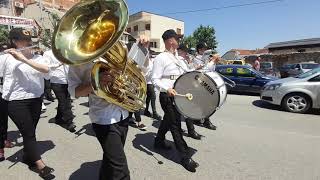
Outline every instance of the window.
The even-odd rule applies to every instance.
[[[309,80],[309,82],[320,82],[320,75],[317,76]]]
[[[181,35],[182,31],[180,28],[177,28],[177,34],[180,35]]]
[[[127,32],[130,33],[131,33],[131,27],[129,28],[127,28]]]
[[[157,48],[157,42],[150,42],[150,47],[153,48]]]
[[[138,31],[138,25],[137,25],[135,26],[134,27],[134,32]]]
[[[223,75],[230,76],[233,74],[233,68],[220,68],[222,69],[217,69],[217,71]]]
[[[150,24],[146,24],[145,27],[146,30],[151,30],[151,25]]]
[[[244,77],[255,77],[255,75],[250,69],[244,68],[236,68],[236,72],[237,76]]]

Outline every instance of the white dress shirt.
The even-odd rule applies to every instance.
[[[51,66],[50,77],[50,81],[51,83],[62,84],[68,84],[67,78],[69,69],[69,66],[61,63],[59,60],[57,60],[53,54],[52,50],[48,51],[46,51],[43,56],[43,58],[46,58],[49,63],[50,68]]]
[[[107,125],[116,123],[120,121],[121,121],[121,117],[123,119],[127,118],[129,114],[128,111],[116,105],[112,104],[101,98],[92,93],[92,94],[89,95],[89,116],[92,122],[93,123],[103,125]],[[83,65],[77,66],[70,66],[68,77],[68,85],[69,83],[68,89],[71,96],[75,97],[75,89],[82,84],[87,84],[91,82],[91,70],[93,66],[93,63],[88,63]]]
[[[4,67],[4,63],[6,59],[8,56],[8,54],[3,54],[5,55],[0,55],[0,71],[1,69],[0,74],[0,93],[2,93],[3,85],[3,74],[4,68],[1,67]]]
[[[153,68],[154,58],[150,58],[149,63],[147,69],[147,73],[146,71],[145,76],[147,84],[152,84],[152,72]]]
[[[178,56],[173,54],[169,52],[164,52],[160,54],[155,58],[152,73],[152,81],[155,86],[162,92],[167,92],[168,88],[173,88],[176,79],[177,78],[173,79],[168,78],[168,76],[179,76],[188,71],[188,69],[185,64],[180,60],[179,60]]]
[[[199,70],[202,71],[215,71],[215,66],[216,66],[214,62],[211,61],[206,63],[205,65],[205,58],[204,60],[203,55],[198,55],[194,58],[193,63],[197,66],[201,66],[199,65],[204,66]]]
[[[11,55],[7,55],[3,65],[0,68],[0,72],[3,72],[3,81],[4,79],[3,87],[3,91],[2,98],[8,101],[17,100],[22,100],[26,99],[39,98],[44,92],[44,79],[47,74],[39,72],[27,64],[21,62],[17,60]],[[40,64],[48,64],[43,57],[39,55],[35,55],[30,61],[34,61]]]

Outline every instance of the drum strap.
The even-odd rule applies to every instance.
[[[161,77],[163,78],[161,79],[166,79],[175,80],[179,78],[181,76],[179,75],[166,75]]]

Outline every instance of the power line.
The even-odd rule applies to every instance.
[[[191,10],[185,11],[175,12],[165,13],[161,13],[165,15],[180,14],[192,13],[199,12],[208,11],[219,10],[223,9],[234,8],[248,6],[258,5],[265,4],[275,3],[279,2],[283,2],[285,0],[268,0],[270,1],[265,1],[249,3],[241,4],[232,5],[219,7],[216,7],[204,9]]]

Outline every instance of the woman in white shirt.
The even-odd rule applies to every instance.
[[[24,152],[24,162],[28,164],[30,169],[38,173],[43,178],[48,176],[55,170],[45,165],[41,158],[37,145],[35,131],[36,133],[36,127],[40,118],[42,99],[41,97],[44,90],[44,83],[43,79],[45,74],[49,72],[49,67],[43,62],[41,62],[43,58],[41,56],[33,55],[30,49],[26,49],[19,52],[16,50],[30,46],[32,44],[31,37],[32,37],[30,32],[21,28],[14,28],[9,33],[9,37],[12,49],[9,49],[5,51],[8,55],[0,72],[3,71],[3,77],[4,81],[3,86],[3,92],[2,96],[8,103],[8,114],[19,130],[23,138]]]

